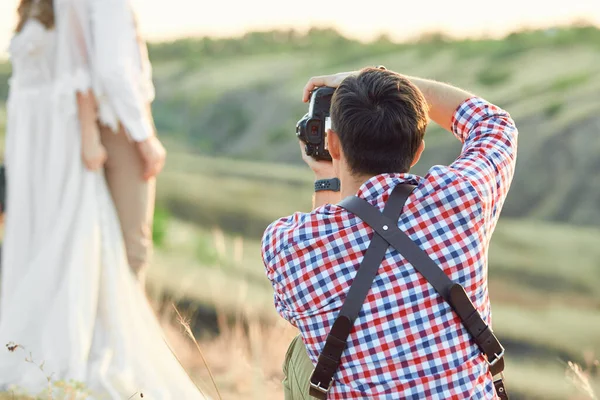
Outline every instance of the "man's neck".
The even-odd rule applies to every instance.
[[[340,192],[323,191],[317,192],[313,195],[313,210],[325,204],[333,204],[337,203],[346,197],[356,195],[361,186],[373,176],[370,175],[354,176],[346,170],[340,172],[339,178],[341,184],[341,188]],[[318,179],[321,177],[315,177]]]
[[[373,176],[369,176],[371,175],[355,176],[351,175],[349,172],[345,171],[340,173],[341,189],[341,199],[351,196],[356,195],[362,185]]]

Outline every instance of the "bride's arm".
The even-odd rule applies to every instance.
[[[97,107],[95,97],[91,89],[84,92],[77,92],[78,115],[79,119],[81,134],[81,143],[82,159],[86,168],[92,171],[96,170],[102,167],[106,161],[107,155],[106,151],[100,140],[100,133],[97,121]]]
[[[97,104],[92,88],[90,61],[91,57],[91,42],[90,27],[87,23],[87,6],[83,1],[75,0],[54,1],[56,42],[56,60],[57,82],[69,96],[76,95],[77,112],[81,138],[81,150],[82,160],[86,168],[90,170],[96,170],[102,167],[106,159],[106,152],[100,141],[100,134],[97,122]],[[69,105],[63,104],[64,108],[69,106],[72,99],[68,98]]]

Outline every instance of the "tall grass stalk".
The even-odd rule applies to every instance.
[[[580,365],[568,360],[566,373],[568,378],[576,388],[584,394],[588,398],[592,400],[598,400],[591,383],[591,380],[589,375]]]
[[[191,329],[189,322],[183,318],[179,311],[173,303],[173,307],[178,317],[178,322],[184,327],[185,331],[188,336],[193,342],[209,374],[211,380],[214,386],[217,393],[219,399],[222,400],[221,394],[214,378],[212,372],[194,335]]]

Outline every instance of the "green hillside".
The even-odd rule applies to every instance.
[[[239,39],[189,39],[150,46],[150,52],[154,65],[157,99],[154,109],[159,129],[164,135],[170,135],[199,153],[255,160],[301,163],[294,135],[295,122],[306,112],[306,105],[300,101],[301,90],[309,76],[360,68],[367,65],[383,64],[396,71],[446,81],[466,88],[508,109],[520,128],[520,144],[517,172],[511,194],[505,206],[505,215],[590,225],[600,225],[600,163],[597,156],[600,145],[600,29],[589,27],[515,33],[502,40],[477,40],[450,41],[439,35],[423,36],[418,43],[396,44],[382,38],[374,43],[364,44],[346,39],[331,30],[313,30],[304,35],[287,32],[269,32],[249,34]],[[461,149],[453,136],[432,126],[426,138],[427,150],[415,171],[422,174],[432,165],[450,163]]]

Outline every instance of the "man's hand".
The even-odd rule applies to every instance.
[[[299,141],[301,152],[302,158],[304,162],[308,165],[315,174],[315,179],[327,179],[334,178],[335,174],[332,161],[319,161],[310,156],[306,155],[305,148],[305,144],[301,141]]]
[[[429,117],[446,130],[452,131],[452,118],[456,110],[464,101],[473,96],[473,94],[446,84],[426,79],[408,76],[404,76],[408,79],[422,92],[429,106]],[[303,90],[303,102],[309,102],[311,91],[318,87],[325,86],[337,88],[346,77],[359,73],[359,71],[343,72],[331,75],[317,76],[310,79]]]
[[[303,159],[315,174],[315,180],[324,179],[330,179],[336,177],[332,162],[330,161],[318,161],[311,157],[306,155],[304,148],[305,147],[304,143],[300,141],[300,148]],[[313,210],[325,204],[335,204],[341,200],[341,196],[340,192],[326,191],[319,191],[313,195]]]
[[[317,87],[325,86],[335,88],[337,88],[345,78],[351,75],[358,73],[356,70],[351,72],[343,72],[331,75],[318,76],[310,78],[308,82],[305,86],[303,90],[303,102],[308,102],[310,98],[311,91]]]
[[[164,166],[166,157],[166,151],[162,144],[156,136],[152,136],[145,140],[137,143],[137,147],[143,160],[145,165],[143,179],[148,180],[158,175],[162,170]]]

